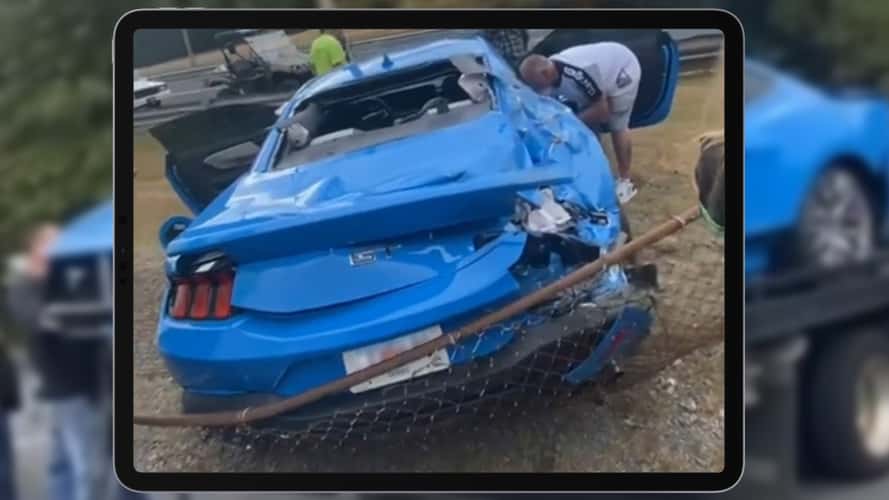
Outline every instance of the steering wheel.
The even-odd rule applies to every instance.
[[[443,114],[450,111],[449,103],[448,99],[440,96],[432,98],[425,102],[423,106],[415,113],[395,120],[396,125],[405,123],[419,118],[425,115],[431,109],[436,108],[438,114]]]
[[[361,124],[370,123],[372,124],[376,122],[378,123],[392,118],[394,115],[392,108],[382,99],[378,97],[369,97],[369,98],[359,101],[359,103],[374,103],[379,105],[377,109],[373,109],[367,113],[361,116],[359,121]]]

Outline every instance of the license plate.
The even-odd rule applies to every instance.
[[[344,352],[343,360],[347,375],[385,360],[442,335],[442,328],[437,325],[407,335],[379,343]],[[432,354],[401,366],[383,374],[351,387],[350,392],[359,393],[375,389],[413,378],[444,370],[450,366],[450,361],[446,349],[439,349]]]

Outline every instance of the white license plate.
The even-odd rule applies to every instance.
[[[347,375],[385,360],[442,335],[442,328],[437,325],[401,337],[349,351],[343,352],[343,360]],[[450,366],[450,361],[446,349],[439,349],[432,354],[401,366],[383,374],[351,387],[350,392],[355,393],[363,392],[417,377],[444,370]]]

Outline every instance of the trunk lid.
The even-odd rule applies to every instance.
[[[513,257],[500,269],[491,269],[491,274],[506,272],[521,253],[521,247],[511,242],[517,235],[510,235],[479,248],[474,247],[473,235],[484,226],[466,226],[458,229],[400,239],[397,243],[391,243],[314,252],[249,263],[238,267],[231,303],[240,308],[276,314],[301,313],[379,296],[442,277],[452,276],[479,258],[502,245],[510,247]]]

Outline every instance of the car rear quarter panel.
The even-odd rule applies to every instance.
[[[854,166],[861,171],[869,188],[873,188],[876,193],[884,193],[889,177],[889,104],[872,100],[844,101],[833,99],[824,99],[819,106],[813,106],[773,122],[765,130],[748,131],[745,166],[745,222],[747,238],[760,237],[765,234],[782,232],[792,229],[798,221],[806,197],[821,174],[827,169],[840,163]],[[881,196],[879,211],[885,212],[885,199]]]
[[[524,232],[505,237],[481,258],[453,276],[444,276],[374,299],[348,303],[337,307],[289,315],[245,313],[229,320],[197,321],[174,320],[162,313],[159,324],[158,347],[175,379],[187,389],[210,393],[230,391],[233,387],[244,391],[275,392],[282,395],[294,394],[345,374],[340,357],[342,351],[390,339],[395,336],[437,324],[450,329],[448,322],[484,307],[492,307],[515,298],[521,289],[507,268],[520,257],[525,241]]]

